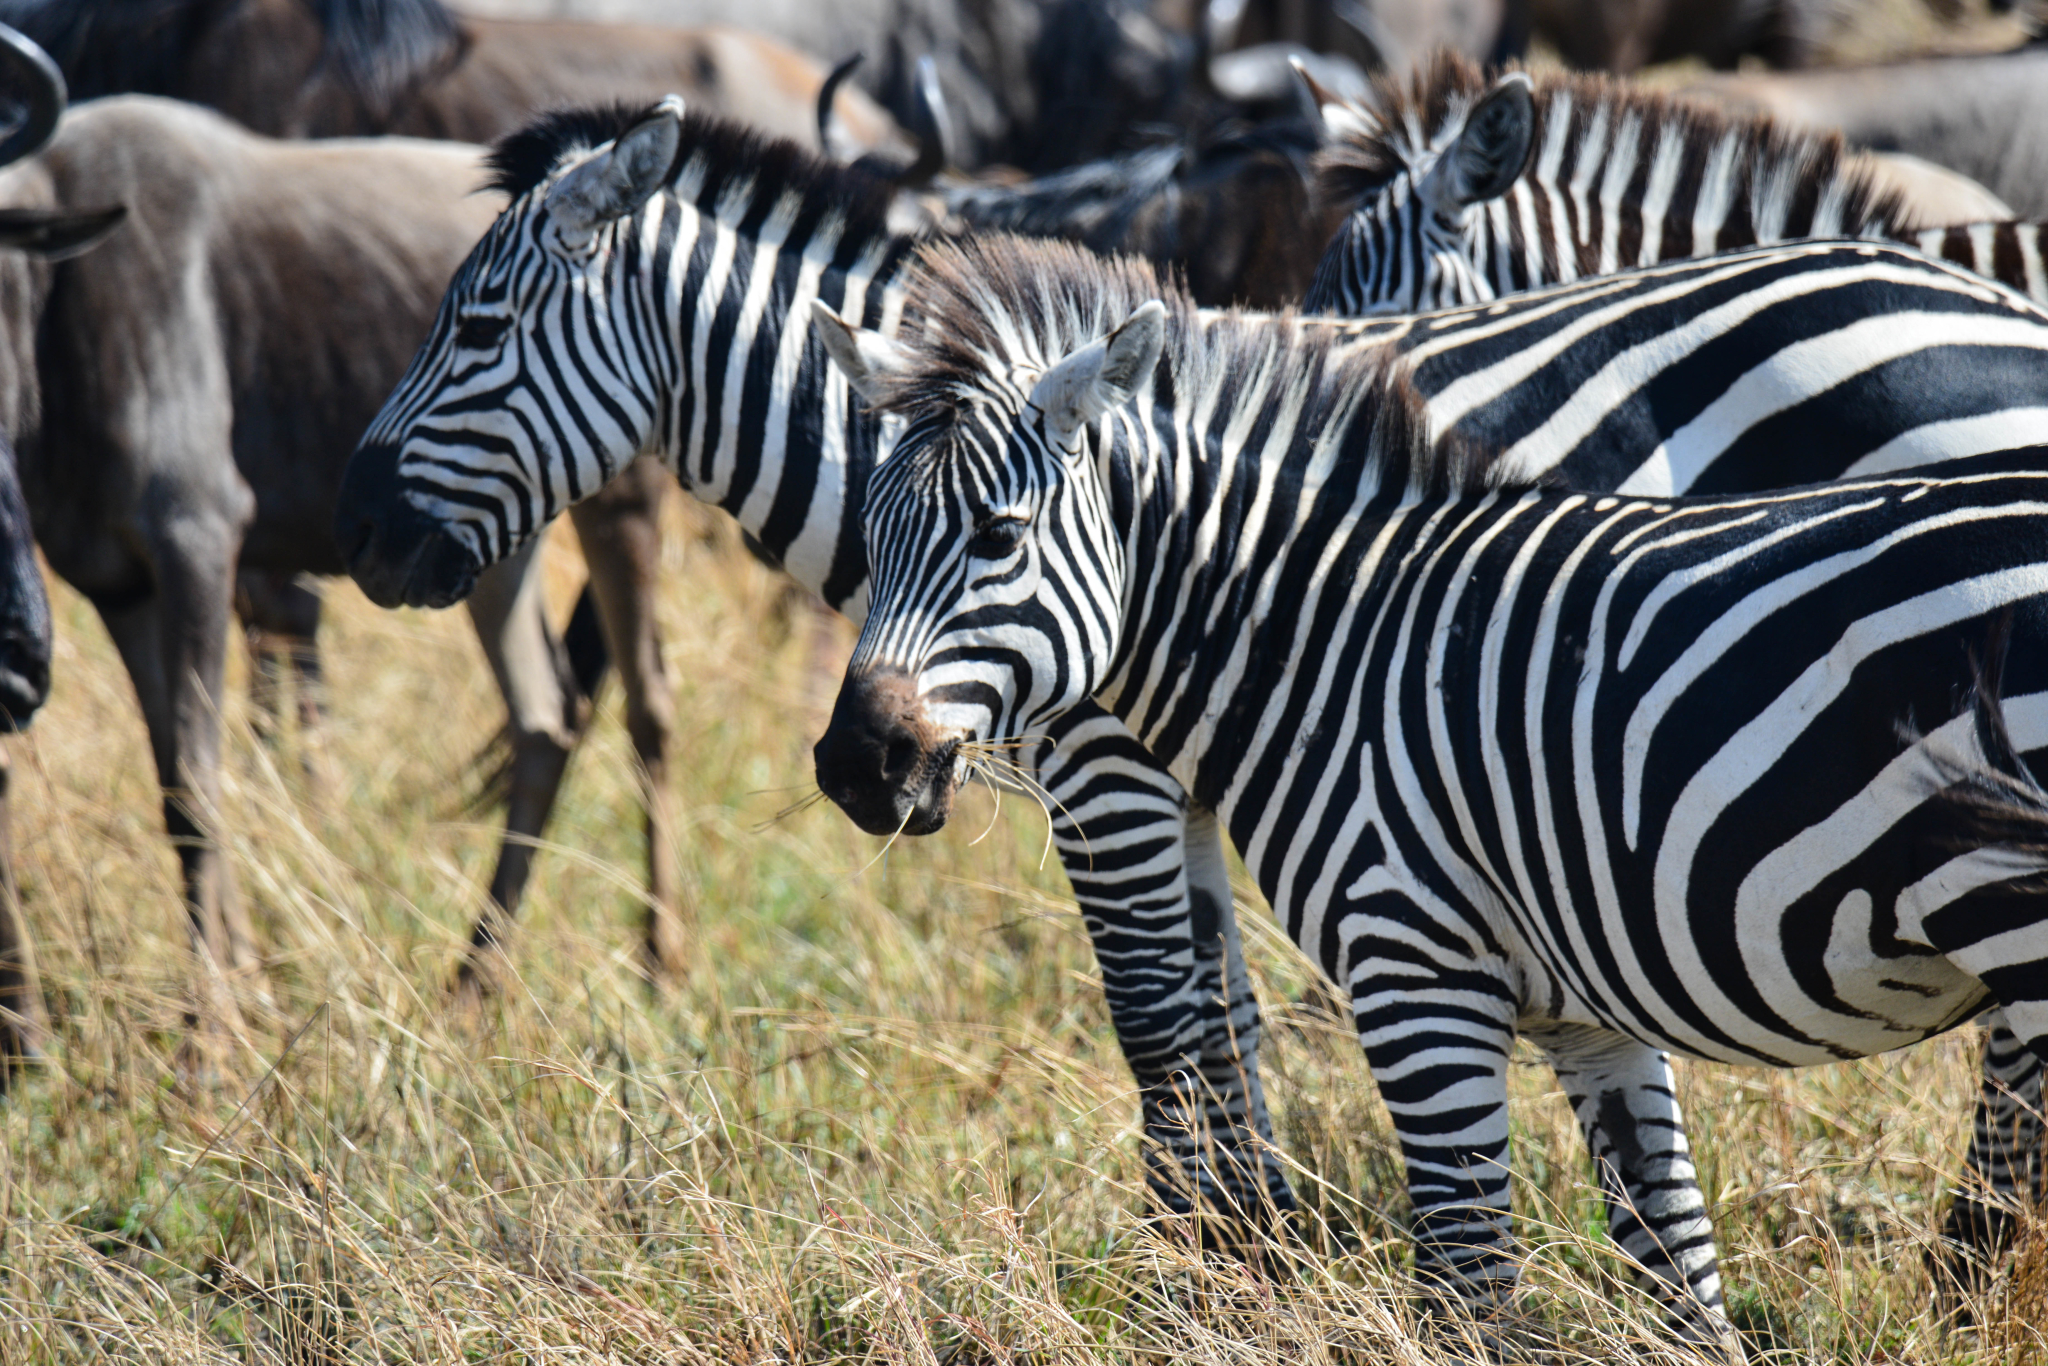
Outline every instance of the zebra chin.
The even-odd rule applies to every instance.
[[[813,749],[818,787],[866,833],[881,836],[930,834],[942,828],[948,819],[956,790],[955,765],[959,742],[937,736],[910,674],[890,668],[850,672],[838,696],[829,727]]]
[[[402,606],[446,608],[469,596],[483,567],[469,548],[445,524],[421,510],[402,494],[393,475],[397,464],[395,449],[369,446],[359,448],[347,465],[336,508],[335,539],[349,574],[375,604],[388,608]]]

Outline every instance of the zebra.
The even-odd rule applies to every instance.
[[[925,326],[887,349],[858,327],[837,333],[832,357],[903,434],[867,487],[870,608],[816,761],[819,786],[866,832],[933,828],[994,746],[1042,733],[1075,704],[1106,707],[1223,823],[1290,936],[1344,988],[1407,1161],[1420,1280],[1485,1309],[1517,1280],[1508,1220],[1506,1063],[1518,1033],[1549,1055],[1599,1162],[1612,1233],[1691,1336],[1738,1353],[1666,1054],[1784,1067],[1869,1055],[1936,1035],[1995,1003],[2035,1058],[2048,1054],[2048,917],[2024,881],[2048,865],[1992,841],[1964,794],[1987,792],[2038,843],[2048,804],[2018,757],[2048,748],[2048,446],[1791,491],[1682,500],[1578,493],[1529,485],[1456,438],[1436,440],[1400,357],[1287,316],[1205,313],[1141,261],[1092,259],[1056,244],[989,238],[923,249],[908,304]],[[2002,615],[2011,663],[1972,657]]]
[[[512,201],[455,276],[427,340],[351,459],[339,496],[335,534],[353,577],[377,603],[445,606],[466,596],[482,569],[520,551],[562,509],[597,490],[643,450],[658,453],[692,495],[730,512],[770,558],[832,607],[858,620],[868,600],[859,497],[885,443],[882,425],[856,402],[814,339],[808,301],[821,297],[886,336],[901,322],[902,293],[893,280],[916,240],[890,231],[891,185],[669,99],[651,109],[593,108],[551,114],[497,144],[494,182]],[[1224,1243],[1285,1221],[1296,1207],[1275,1148],[1257,1066],[1261,1022],[1238,940],[1227,867],[1213,823],[1115,722],[1081,709],[1064,728],[1058,759],[1038,767],[1058,848],[1100,964],[1113,1025],[1141,1092],[1150,1199],[1167,1216],[1199,1215],[1203,1241]]]
[[[658,452],[696,496],[725,507],[805,584],[855,618],[868,600],[858,501],[884,433],[830,370],[807,305],[816,296],[866,324],[883,352],[905,313],[899,274],[914,243],[886,231],[886,190],[800,151],[667,106],[554,115],[499,146],[495,159],[510,206],[457,273],[427,341],[350,464],[338,504],[336,536],[355,578],[377,602],[445,603],[642,448]],[[1882,368],[1863,386],[1805,363],[1841,324],[1897,314],[1955,314],[1951,334],[2048,337],[2042,314],[1986,283],[1894,247],[1807,245],[1568,289],[1503,308],[1427,319],[1315,324],[1359,344],[1386,338],[1409,350],[1426,385],[1468,369],[1502,391],[1498,402],[1447,386],[1445,418],[1503,447],[1525,436],[1503,414],[1532,409],[1510,391],[1539,394],[1643,353],[1644,339],[1688,337],[1614,400],[1619,418],[1552,445],[1616,462],[1657,444],[1657,423],[1691,418],[1661,391],[1672,385],[1711,395],[1741,376],[1724,368],[1724,351],[1748,353],[1772,398],[1749,412],[1813,411],[1873,425],[1872,445],[1915,440],[1931,459],[2002,445],[2006,412],[2048,407],[2048,366],[1951,365],[1952,422],[1919,430],[1920,408],[1890,403]],[[1054,830],[1098,953],[1115,1027],[1141,1088],[1153,1205],[1170,1213],[1291,1211],[1257,1077],[1260,1020],[1238,950],[1224,861],[1209,817],[1118,728],[1105,720],[1039,769],[1065,810]],[[1511,362],[1520,351],[1549,358],[1534,369]],[[1205,1101],[1190,1113],[1180,1078]],[[1680,331],[1695,316],[1719,330]]]
[[[1351,209],[1319,265],[1304,308],[1350,315],[1450,307],[1660,261],[1802,238],[1866,237],[1905,241],[2048,303],[2048,247],[2040,222],[2002,222],[1915,230],[1903,206],[1834,135],[1787,131],[1765,118],[1735,119],[1664,93],[1598,76],[1506,73],[1489,82],[1469,60],[1444,52],[1416,72],[1411,85],[1382,81],[1376,110],[1323,93],[1316,95],[1331,139],[1318,160],[1318,198]]]

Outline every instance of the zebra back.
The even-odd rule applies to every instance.
[[[1407,311],[1479,302],[1528,289],[1670,260],[1804,238],[1871,237],[1904,241],[2045,300],[2040,224],[2002,223],[1920,231],[1901,200],[1836,134],[1787,129],[1766,117],[1738,117],[1601,75],[1530,75],[1512,70],[1492,80],[1462,56],[1443,52],[1406,82],[1382,79],[1372,108],[1324,97],[1323,113],[1334,138],[1318,159],[1318,197],[1350,212],[1319,268],[1307,306],[1335,312]]]

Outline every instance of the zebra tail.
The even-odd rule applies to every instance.
[[[2024,762],[2011,739],[2001,701],[2002,674],[2012,631],[2012,610],[2009,606],[1994,617],[1982,656],[1972,651],[1973,683],[1967,705],[1974,719],[1975,747],[1943,747],[1932,752],[1943,800],[1961,820],[1954,836],[1959,850],[1996,846],[2006,849],[2022,863],[2035,865],[2035,873],[2013,885],[2048,890],[2048,794]]]

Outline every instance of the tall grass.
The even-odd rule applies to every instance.
[[[1144,1225],[1136,1104],[1056,862],[1041,869],[1042,816],[1012,799],[985,840],[986,806],[884,858],[828,805],[772,820],[808,787],[808,752],[835,682],[813,671],[810,629],[728,537],[677,523],[663,622],[682,697],[676,787],[695,956],[686,981],[651,992],[635,974],[637,823],[625,738],[609,712],[575,764],[515,938],[504,995],[464,1007],[447,994],[495,847],[492,820],[468,809],[470,761],[502,714],[461,614],[378,613],[343,585],[331,592],[329,794],[305,780],[294,749],[257,743],[234,688],[225,823],[237,877],[268,951],[261,972],[233,984],[243,1018],[180,1068],[190,955],[146,745],[127,684],[89,607],[59,591],[58,695],[16,754],[18,865],[57,1038],[50,1057],[0,1108],[0,1362],[1099,1362],[1430,1362],[1447,1344],[1405,1295],[1400,1164],[1356,1043],[1318,1007],[1313,975],[1241,888],[1269,1034],[1266,1065],[1282,1143],[1313,1221],[1308,1248],[1247,1268],[1204,1262]],[[2041,1361],[2048,1257],[2037,1232],[1964,1329],[1943,1329],[1921,1263],[1964,1142],[1977,1042],[1966,1032],[1893,1057],[1787,1075],[1690,1066],[1681,1075],[1737,1318],[1759,1356],[1848,1363]],[[1502,1351],[1563,1361],[1659,1358],[1659,1329],[1604,1241],[1582,1144],[1548,1073],[1531,1060],[1515,1067],[1517,1201],[1531,1272]],[[560,551],[558,598],[573,588],[573,555]]]

